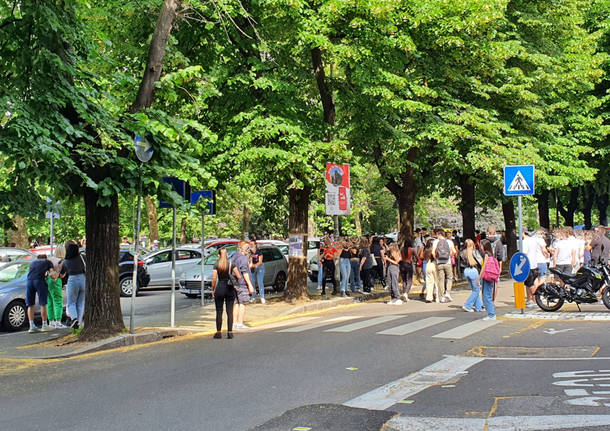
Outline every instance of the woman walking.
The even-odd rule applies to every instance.
[[[413,259],[415,254],[415,250],[413,249],[411,241],[407,240],[404,243],[403,248],[401,252],[401,257],[399,265],[400,273],[402,279],[403,285],[403,297],[406,303],[409,300],[408,295],[411,289],[413,280]]]
[[[464,264],[464,276],[469,282],[472,292],[463,306],[462,309],[467,312],[482,311],[482,302],[480,293],[479,274],[479,270],[481,266],[482,259],[480,253],[475,248],[474,242],[470,239],[466,239],[465,244],[465,249],[462,251],[460,256],[461,260]]]
[[[48,259],[53,265],[53,269],[50,271],[46,281],[48,286],[49,296],[47,307],[48,318],[50,327],[56,329],[66,328],[62,323],[63,307],[62,278],[60,275],[62,262],[65,257],[65,247],[61,244],[56,247],[54,255]]]
[[[392,299],[388,304],[397,305],[403,304],[400,298],[400,295],[398,282],[399,276],[399,263],[401,259],[401,254],[396,243],[392,243],[388,251],[385,255],[384,258],[387,265],[387,284],[388,284]]]
[[[493,255],[493,251],[490,241],[485,239],[481,241],[481,248],[485,256],[481,272],[477,280],[482,287],[483,302],[488,314],[483,320],[496,320],[494,301],[494,295],[495,285],[498,280],[497,276],[499,276],[500,270],[499,263]]]
[[[426,299],[426,303],[431,303],[434,299],[438,304],[440,300],[438,289],[437,272],[435,259],[433,253],[434,238],[429,238],[425,246],[423,254],[423,259],[425,263],[425,279]]]
[[[233,324],[233,310],[235,298],[235,288],[229,283],[230,279],[230,271],[233,269],[228,257],[226,248],[219,249],[219,261],[213,266],[212,281],[212,295],[215,301],[216,315],[216,327],[217,331],[212,338],[218,339],[222,338],[221,334],[222,324],[223,306],[226,305],[227,323],[227,338],[232,340],[233,336],[232,332]]]
[[[61,275],[68,276],[67,289],[67,306],[66,308],[67,314],[70,319],[68,323],[71,328],[77,329],[83,325],[84,319],[85,301],[86,279],[86,269],[84,259],[80,254],[78,245],[73,241],[68,241],[65,245],[65,258],[61,266]]]

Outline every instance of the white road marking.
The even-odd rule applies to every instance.
[[[552,313],[540,311],[527,311],[523,314],[517,312],[513,312],[505,314],[505,317],[513,319],[533,319],[556,320],[594,321],[610,321],[610,313],[606,312],[562,312]]]
[[[311,316],[309,317],[305,317],[288,320],[273,323],[265,324],[258,326],[250,327],[249,329],[250,331],[254,330],[258,331],[259,330],[271,329],[291,325],[297,323],[305,322],[320,319],[316,316]]]
[[[443,322],[448,321],[454,319],[451,317],[429,317],[392,328],[379,332],[376,334],[385,335],[395,335],[402,336],[425,328],[430,327]]]
[[[589,394],[586,390],[582,389],[565,389],[564,391],[567,396],[576,397],[576,396],[580,397],[589,395]]]
[[[485,329],[486,329],[501,322],[497,320],[487,320],[487,321],[480,319],[459,326],[447,331],[438,334],[433,336],[433,338],[457,339],[461,339]]]
[[[471,431],[475,430],[502,431],[528,431],[569,429],[587,427],[606,426],[610,425],[610,415],[559,415],[549,416],[503,416],[486,419],[456,418],[427,417],[402,416],[393,418],[383,428],[388,431],[444,431],[450,429],[454,431]]]
[[[388,315],[386,316],[382,316],[375,318],[366,320],[359,322],[338,327],[326,330],[325,332],[339,332],[343,333],[352,332],[361,329],[377,325],[378,324],[384,323],[404,317],[404,315]]]
[[[448,383],[453,383],[461,377],[465,371],[474,365],[484,361],[485,357],[471,357],[449,356],[415,373],[380,387],[344,403],[345,406],[364,408],[375,410],[384,410],[399,402],[432,386]]]
[[[572,330],[574,330],[570,328],[561,330],[556,330],[553,328],[549,328],[549,329],[542,331],[545,333],[551,335],[559,334],[560,333],[567,332]]]
[[[344,321],[357,319],[363,316],[341,316],[338,317],[322,321],[284,329],[275,332],[286,333],[294,333],[301,332],[332,324]]]

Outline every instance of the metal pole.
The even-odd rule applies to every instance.
[[[205,286],[204,279],[204,241],[205,236],[204,233],[204,224],[205,214],[206,213],[202,212],[201,219],[201,306],[205,306],[204,287]]]
[[[138,260],[139,242],[138,240],[135,241],[134,258],[133,266],[132,285],[131,306],[130,315],[130,334],[134,334],[135,318],[135,303],[137,291],[137,280]],[[141,196],[138,196],[137,203],[137,215],[136,234],[136,238],[139,238],[140,232],[141,206]]]
[[[519,251],[523,253],[523,236],[522,215],[522,197],[518,195],[518,208],[519,228]]]
[[[338,237],[340,234],[339,230],[340,230],[339,220],[339,216],[335,214],[334,219],[335,237]]]
[[[171,308],[170,313],[170,326],[175,328],[175,284],[176,248],[176,209],[174,205],[173,210],[172,235],[172,256],[171,287],[171,297],[170,304]]]
[[[130,334],[134,334],[135,328],[135,303],[137,292],[137,281],[138,259],[139,243],[141,212],[141,170],[142,164],[141,162],[138,171],[139,184],[138,185],[139,192],[137,200],[137,220],[135,228],[135,242],[133,267],[132,282],[132,289],[130,311]]]
[[[54,256],[54,215],[53,208],[51,208],[50,225],[50,256]]]

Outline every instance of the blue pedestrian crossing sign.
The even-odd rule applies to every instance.
[[[509,267],[511,276],[516,282],[524,282],[527,278],[529,274],[530,270],[530,264],[529,260],[525,254],[519,252],[515,253],[511,259]]]
[[[509,196],[533,195],[535,188],[535,182],[534,165],[522,165],[518,166],[504,166],[504,195]]]

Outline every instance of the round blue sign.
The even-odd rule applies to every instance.
[[[529,274],[530,270],[530,264],[529,260],[525,254],[518,252],[513,255],[510,262],[510,273],[515,282],[524,282],[527,278]]]

